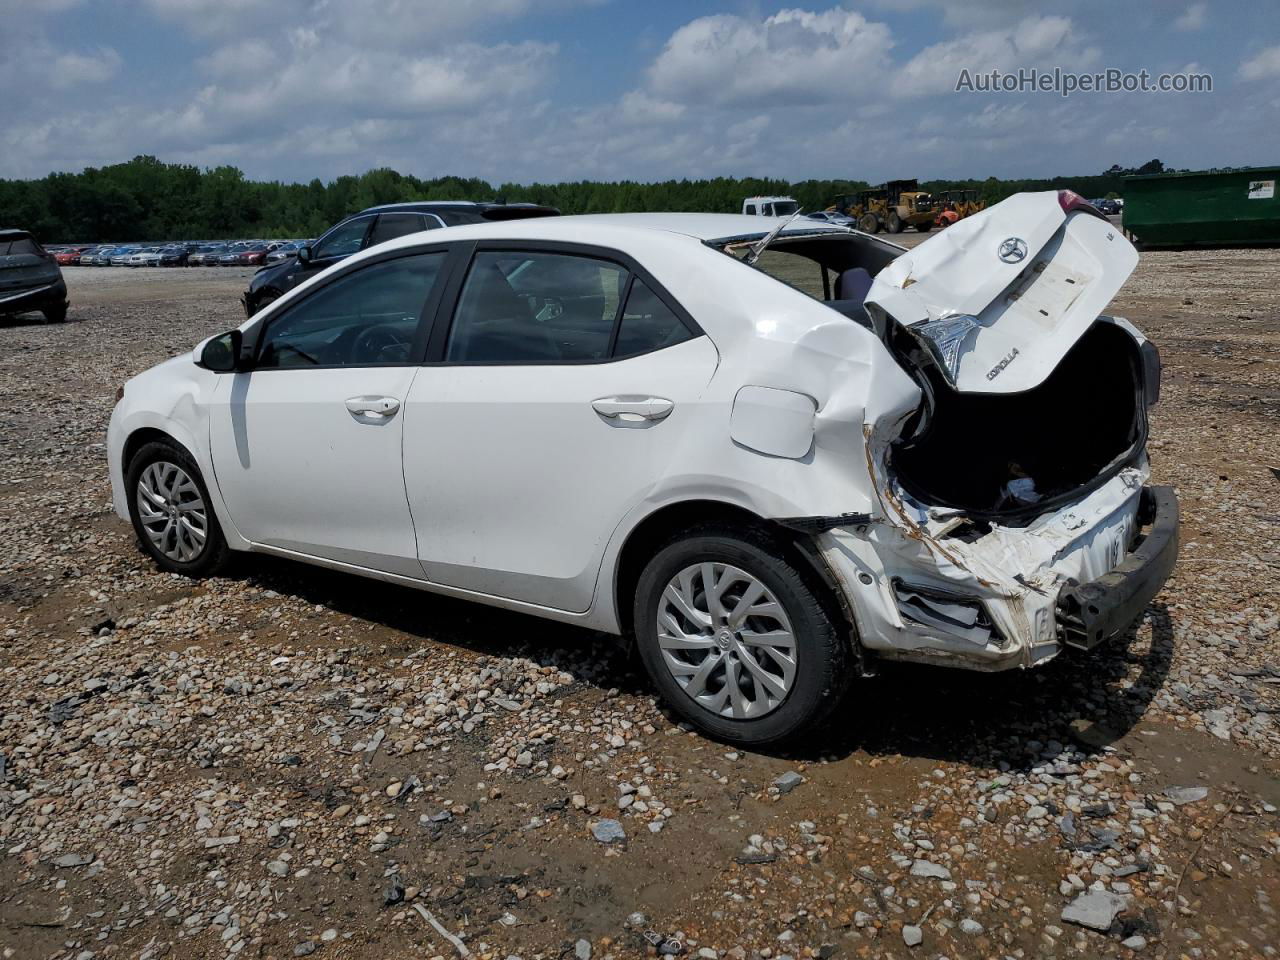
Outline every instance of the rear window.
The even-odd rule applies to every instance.
[[[12,239],[0,239],[0,256],[17,255],[39,255],[41,251],[37,243],[31,237]]]
[[[817,300],[824,300],[822,268],[816,261],[807,257],[773,248],[765,250],[753,266],[758,269],[793,288]],[[729,251],[739,259],[743,259],[750,251],[746,246]]]

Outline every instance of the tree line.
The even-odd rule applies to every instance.
[[[419,200],[498,200],[552,205],[566,214],[648,211],[740,212],[743,198],[754,195],[790,195],[807,211],[825,209],[836,196],[869,188],[861,180],[787,180],[759,178],[682,179],[650,183],[585,181],[494,185],[480,179],[450,176],[422,179],[384,168],[325,182],[293,183],[253,181],[232,165],[204,169],[141,155],[128,162],[29,180],[0,180],[0,227],[22,227],[47,243],[254,237],[315,237],[348,214],[379,204]],[[920,183],[923,190],[977,189],[990,204],[1019,191],[1071,188],[1088,197],[1119,194],[1125,174],[1160,171],[1164,168],[1157,159],[1135,170],[1114,166],[1100,175],[1032,180],[933,180]]]

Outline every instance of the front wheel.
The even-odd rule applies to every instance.
[[[880,221],[873,213],[866,213],[860,217],[858,222],[859,228],[862,232],[872,234],[878,233],[880,229]]]
[[[170,441],[155,441],[143,445],[127,466],[125,480],[131,520],[142,547],[164,571],[196,577],[212,575],[225,566],[230,552],[212,507],[208,491],[195,461],[185,449]]]
[[[850,678],[848,642],[809,581],[787,558],[784,546],[761,533],[708,531],[675,541],[656,554],[641,574],[636,590],[634,620],[638,651],[652,680],[672,708],[689,722],[717,739],[748,746],[778,743],[814,726],[838,704]]]
[[[62,323],[66,321],[68,310],[68,306],[65,302],[53,307],[46,308],[41,311],[47,323]]]

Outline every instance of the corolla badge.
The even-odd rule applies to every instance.
[[[1028,252],[1027,244],[1022,238],[1011,237],[1004,240],[1000,245],[998,251],[998,256],[1001,261],[1011,264],[1021,262],[1026,256]]]

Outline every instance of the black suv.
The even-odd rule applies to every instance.
[[[67,289],[55,256],[45,250],[28,231],[14,229],[0,229],[0,316],[36,311],[42,312],[48,322],[61,322],[65,320],[68,306]]]
[[[530,204],[479,203],[467,201],[421,201],[372,207],[351,216],[334,226],[312,244],[300,248],[295,256],[261,269],[254,276],[242,300],[247,316],[252,316],[289,290],[333,264],[366,248],[404,235],[448,226],[559,215],[555,208]]]

